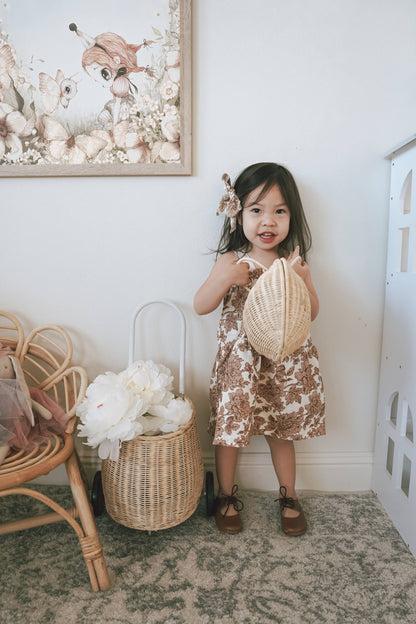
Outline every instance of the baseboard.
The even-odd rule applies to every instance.
[[[298,490],[343,491],[366,491],[371,489],[371,481],[374,456],[373,452],[353,452],[315,453],[298,451],[296,455],[297,473],[296,486]],[[236,478],[241,489],[252,489],[262,491],[277,490],[277,481],[271,462],[269,453],[255,453],[245,452],[240,454]],[[205,469],[215,471],[213,454],[211,453],[203,456]]]
[[[88,482],[91,484],[95,474],[99,470],[101,470],[101,461],[98,456],[96,450],[80,444],[77,439],[76,445],[78,454]],[[63,464],[45,476],[39,477],[33,480],[31,483],[43,485],[69,485],[69,483],[66,472],[65,466]]]
[[[343,491],[363,491],[370,490],[374,456],[372,452],[352,452],[314,453],[297,451],[297,480],[296,485],[298,490]],[[241,489],[252,489],[262,491],[269,491],[276,490],[277,484],[276,477],[271,462],[269,453],[244,451],[240,454],[236,478]],[[83,447],[81,454],[81,460],[90,483],[96,471],[100,469],[101,463],[94,450]],[[68,483],[64,467],[61,468],[36,481],[39,483],[60,485]],[[203,454],[205,470],[215,471],[214,457],[212,452]]]

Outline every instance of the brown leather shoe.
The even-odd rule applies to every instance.
[[[217,528],[221,531],[230,534],[238,534],[242,529],[242,521],[239,513],[244,507],[243,502],[235,496],[238,489],[238,485],[234,485],[231,492],[231,495],[226,495],[224,494],[216,498],[215,503],[215,519]],[[237,514],[229,516],[226,515],[231,505],[233,506]],[[225,508],[225,512],[220,510]]]
[[[305,533],[307,529],[307,523],[301,506],[298,500],[287,496],[287,490],[285,486],[281,486],[280,491],[281,497],[278,499],[280,506],[281,523],[282,531],[289,536],[299,536]],[[297,511],[300,513],[295,517],[288,517],[284,515],[284,508],[289,508]]]
[[[242,522],[239,513],[235,515],[231,516],[225,516],[218,510],[215,515],[215,519],[217,528],[222,532],[230,534],[236,534],[242,531]]]

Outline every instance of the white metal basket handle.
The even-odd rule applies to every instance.
[[[130,327],[129,352],[128,364],[131,365],[134,361],[135,330],[136,326],[136,321],[138,317],[145,308],[154,304],[165,304],[174,309],[176,312],[180,320],[181,329],[180,344],[179,367],[179,393],[182,397],[185,393],[184,388],[184,374],[185,352],[185,337],[186,327],[185,318],[183,313],[178,306],[169,300],[162,299],[160,300],[154,300],[146,302],[137,308],[132,315]]]

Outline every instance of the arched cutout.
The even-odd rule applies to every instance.
[[[411,471],[412,465],[410,460],[405,454],[403,457],[402,473],[401,482],[401,489],[408,498],[409,494],[410,485]]]
[[[399,394],[400,393],[396,392],[390,397],[389,407],[388,418],[393,426],[395,427],[397,426],[398,408],[399,398]]]
[[[395,448],[394,442],[389,436],[388,441],[387,453],[386,462],[386,469],[391,476],[393,473],[394,456],[394,452]]]
[[[412,170],[410,170],[406,177],[405,181],[404,181],[400,195],[400,208],[402,214],[410,214],[411,210],[412,181]]]
[[[414,433],[413,435],[414,427],[413,416],[409,404],[407,407],[406,428],[405,435],[408,440],[413,443],[414,441]]]

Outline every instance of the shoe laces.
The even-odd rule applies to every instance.
[[[295,507],[295,501],[292,497],[288,497],[287,494],[287,489],[285,486],[281,486],[279,490],[279,492],[281,496],[277,499],[275,499],[275,502],[279,502],[281,509],[288,508],[294,509]]]
[[[235,484],[232,489],[230,495],[222,494],[219,498],[220,501],[225,503],[227,506],[224,513],[222,514],[224,518],[225,517],[231,505],[234,507],[235,511],[239,512],[244,509],[244,504],[241,500],[236,497],[236,494],[238,490],[238,485]]]

